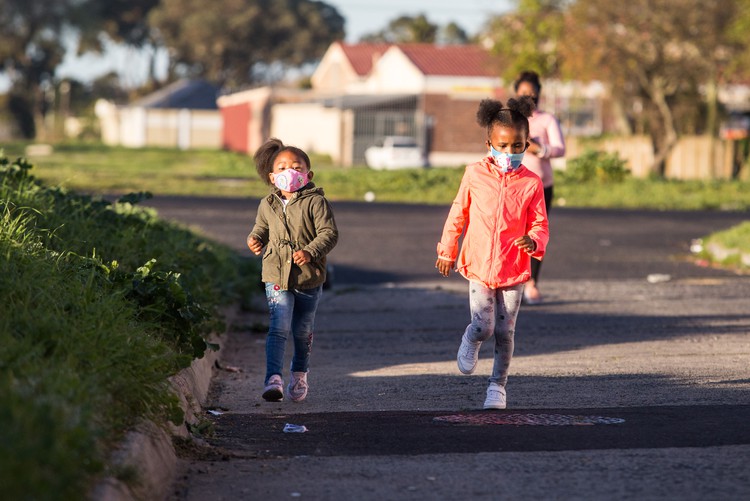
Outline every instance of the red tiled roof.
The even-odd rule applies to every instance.
[[[487,51],[475,45],[452,45],[440,46],[429,44],[399,44],[398,46],[402,51],[417,67],[424,75],[457,76],[484,76],[491,77],[498,76],[499,71],[490,65],[490,57]]]
[[[380,44],[372,44],[368,43],[356,44],[343,44],[342,42],[341,47],[356,73],[361,76],[366,76],[371,72],[374,61],[382,55],[391,45],[386,43]]]
[[[459,76],[484,76],[491,77],[498,76],[498,70],[492,67],[488,52],[477,45],[451,45],[441,46],[430,44],[396,44],[399,48],[424,75]],[[364,76],[368,75],[372,69],[373,63],[394,44],[372,44],[368,43],[356,44],[342,44],[341,47],[357,74]]]

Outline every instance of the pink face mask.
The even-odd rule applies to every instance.
[[[309,181],[307,172],[302,172],[292,169],[287,169],[274,175],[274,183],[276,187],[283,191],[290,192],[294,192],[305,186]]]

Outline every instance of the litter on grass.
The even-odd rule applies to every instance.
[[[308,431],[308,429],[303,425],[297,425],[289,423],[286,423],[283,430],[284,433],[303,433]]]

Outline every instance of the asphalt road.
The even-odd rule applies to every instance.
[[[184,451],[181,477],[175,486],[171,500],[381,499],[695,499],[745,500],[750,496],[750,367],[750,277],[693,264],[688,258],[691,240],[747,219],[744,213],[579,210],[555,208],[551,216],[552,242],[543,269],[542,290],[547,300],[540,306],[522,307],[516,333],[516,347],[508,387],[508,410],[480,411],[492,362],[491,342],[482,348],[476,374],[460,376],[454,360],[459,338],[469,318],[465,281],[459,275],[444,280],[434,270],[435,248],[448,207],[334,202],[342,239],[330,258],[335,270],[334,287],[325,293],[319,307],[310,376],[311,392],[304,404],[263,402],[260,396],[264,366],[264,331],[253,326],[268,320],[262,309],[236,317],[221,349],[223,365],[240,371],[217,370],[207,405],[223,414],[208,417],[216,429],[207,448]],[[243,252],[258,200],[158,198],[149,202],[162,216],[185,223]],[[285,423],[307,426],[306,433],[283,433]],[[646,278],[653,274],[669,275],[668,280],[651,284]]]
[[[741,212],[696,212],[582,209],[554,208],[550,215],[551,242],[542,272],[543,279],[569,280],[574,279],[616,279],[641,278],[651,274],[668,274],[675,277],[703,277],[716,275],[715,270],[706,270],[686,262],[692,240],[748,219],[748,214]],[[365,284],[434,281],[436,248],[449,207],[439,206],[353,202],[332,202],[340,232],[340,242],[329,257],[334,268],[336,284]],[[143,203],[158,209],[160,216],[188,224],[248,255],[244,240],[254,221],[258,200],[252,199],[158,197]]]

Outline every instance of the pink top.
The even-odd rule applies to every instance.
[[[549,187],[553,185],[553,172],[550,160],[552,158],[563,157],[565,154],[565,145],[561,129],[559,123],[555,117],[551,114],[540,110],[536,110],[529,119],[530,129],[530,138],[542,145],[542,150],[537,154],[531,154],[527,152],[524,156],[524,165],[531,171],[536,174],[542,179],[542,183],[545,188]]]
[[[451,206],[437,250],[439,259],[455,261],[457,270],[467,279],[480,282],[492,289],[507,287],[526,282],[530,277],[530,257],[543,258],[549,237],[549,232],[542,186],[539,178],[522,165],[518,170],[503,174],[489,156],[481,161],[467,166],[458,192]],[[522,235],[529,235],[536,243],[536,250],[531,255],[517,247],[513,242]],[[459,250],[459,239],[463,233],[463,241]]]

